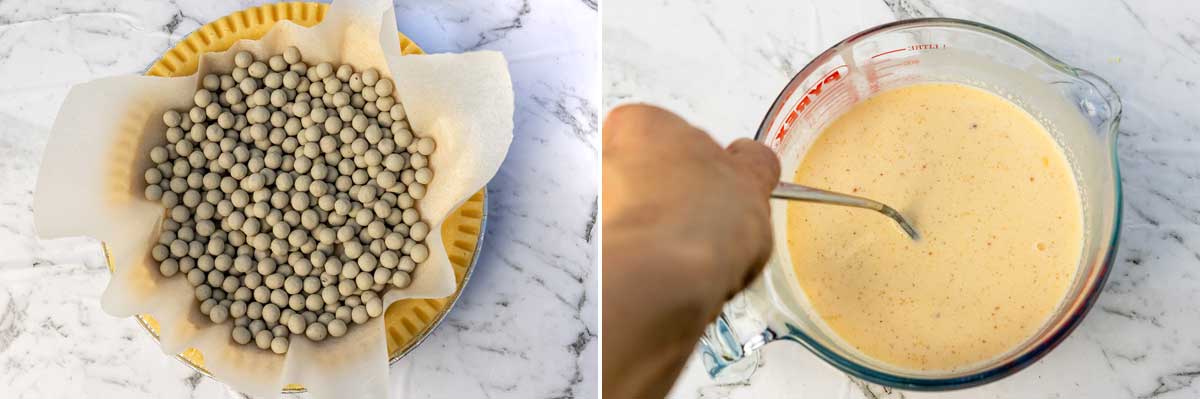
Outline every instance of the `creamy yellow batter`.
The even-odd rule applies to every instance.
[[[1047,131],[1023,109],[990,92],[958,84],[920,84],[880,93],[855,106],[826,129],[808,151],[793,180],[797,183],[860,195],[887,203],[914,220],[923,240],[913,243],[890,219],[868,210],[794,202],[788,209],[789,245],[800,284],[819,314],[838,335],[866,355],[898,367],[913,370],[954,370],[1000,355],[1030,337],[1056,307],[1071,281],[1081,253],[1082,225],[1080,198],[1067,160]]]

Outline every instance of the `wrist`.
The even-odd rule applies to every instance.
[[[686,319],[689,327],[703,328],[709,323],[736,288],[731,285],[727,272],[722,271],[719,253],[713,246],[691,243],[677,235],[668,235],[648,229],[614,229],[606,231],[603,253],[605,268],[605,280],[628,278],[637,280],[628,282],[627,287],[643,287],[626,294],[643,296],[644,300],[653,301],[655,306],[673,314],[677,323]],[[667,241],[662,237],[676,237]]]
[[[711,277],[697,271],[696,263],[710,258],[695,251],[680,251],[673,248],[682,246],[656,242],[652,239],[661,235],[612,229],[606,232],[603,246],[604,284],[608,287],[621,287],[620,291],[608,288],[604,293],[604,370],[605,392],[620,397],[664,397],[694,349],[705,328],[720,309],[724,297]]]

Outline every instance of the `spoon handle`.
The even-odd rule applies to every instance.
[[[771,194],[772,198],[855,207],[873,210],[881,213],[896,221],[905,232],[914,240],[919,240],[920,235],[906,218],[894,209],[882,203],[866,198],[829,191],[786,182],[780,182]]]

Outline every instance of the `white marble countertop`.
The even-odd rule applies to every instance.
[[[743,2],[669,0],[654,2],[615,0],[604,3],[603,86],[605,110],[625,101],[646,101],[669,107],[724,142],[753,135],[767,108],[792,75],[816,55],[849,34],[902,17],[943,16],[977,20],[1013,32],[1072,65],[1096,72],[1114,85],[1125,105],[1118,146],[1125,192],[1125,217],[1119,256],[1097,305],[1067,340],[1039,362],[1013,376],[979,388],[939,394],[893,391],[849,378],[795,344],[779,343],[766,346],[759,371],[748,383],[731,386],[713,385],[694,358],[673,391],[672,398],[724,397],[741,398],[895,398],[906,397],[971,398],[1200,398],[1200,193],[1200,143],[1194,139],[1200,128],[1200,3],[1193,1],[1136,2],[1119,0],[1063,1],[790,0]]]
[[[460,0],[440,2],[397,0],[398,26],[429,53],[489,49],[506,53],[516,93],[515,140],[498,176],[489,184],[489,218],[483,252],[466,292],[440,328],[391,371],[394,397],[535,398],[595,396],[597,389],[597,269],[598,127],[597,116],[598,13],[595,0]],[[158,56],[203,23],[264,1],[215,0],[133,1],[99,0],[49,1],[17,0],[0,3],[0,394],[1,398],[168,397],[241,397],[164,353],[133,319],[117,319],[102,312],[97,301],[109,278],[98,243],[88,238],[40,241],[34,237],[31,201],[42,150],[58,107],[70,85],[105,76],[140,73]]]

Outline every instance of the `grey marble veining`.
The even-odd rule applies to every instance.
[[[779,343],[766,346],[758,373],[749,382],[718,386],[705,375],[695,357],[672,393],[673,398],[729,397],[898,398],[928,397],[949,398],[1200,398],[1200,238],[1200,109],[1200,3],[1189,1],[1050,1],[898,0],[725,2],[669,0],[654,3],[617,0],[605,3],[603,81],[604,109],[629,101],[648,101],[676,110],[723,142],[752,135],[771,102],[788,80],[815,55],[850,34],[881,23],[903,18],[941,16],[977,20],[1017,34],[1071,65],[1093,71],[1113,84],[1125,104],[1118,149],[1123,174],[1125,214],[1118,257],[1100,300],[1079,327],[1057,349],[1024,371],[984,387],[939,394],[896,391],[849,378],[795,344]]]
[[[396,397],[537,398],[594,397],[597,390],[597,272],[598,127],[597,116],[598,14],[596,1],[511,0],[507,1],[462,0],[434,2],[396,1],[398,27],[430,53],[486,49],[503,51],[509,60],[516,98],[514,141],[502,169],[489,186],[490,203],[487,235],[475,274],[457,306],[425,343],[392,368],[392,387]],[[243,397],[164,354],[133,319],[115,319],[99,309],[98,298],[109,278],[98,242],[85,238],[42,241],[35,239],[30,205],[42,149],[57,109],[70,85],[105,76],[141,73],[161,54],[203,23],[266,1],[207,0],[141,1],[92,0],[74,1],[0,1],[0,398],[115,397]]]

